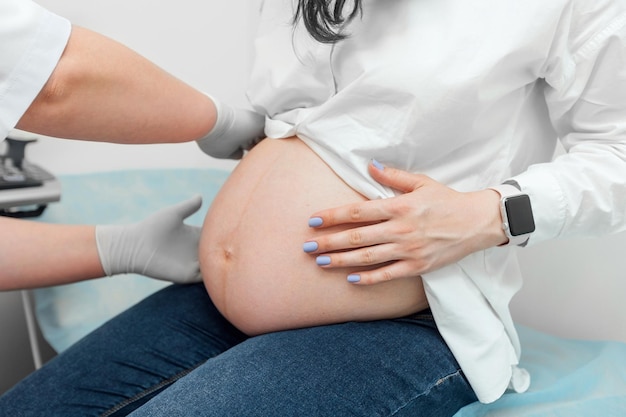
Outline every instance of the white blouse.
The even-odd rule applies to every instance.
[[[426,1],[404,0],[363,0],[363,15],[345,28],[350,38],[335,45],[319,44],[308,35],[302,25],[291,27],[296,0],[265,0],[263,8],[248,96],[254,109],[267,115],[266,134],[274,139],[297,135],[354,189],[372,199],[394,196],[394,191],[378,184],[366,172],[371,157],[386,165],[429,176],[459,191],[480,190],[513,177],[531,197],[537,227],[528,245],[559,237],[598,235],[626,230],[626,0],[448,0]],[[527,372],[517,367],[520,354],[519,340],[507,305],[523,283],[513,248],[499,247],[477,253],[423,277],[429,302],[440,331],[481,401],[493,402],[509,387],[521,392],[531,383]],[[552,161],[557,139],[567,152]]]
[[[70,22],[48,11],[30,0],[0,0],[0,141],[4,140],[8,133],[17,123],[45,84],[56,65],[67,43],[71,30]]]

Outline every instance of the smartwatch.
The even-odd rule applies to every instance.
[[[531,233],[535,231],[535,226],[530,197],[521,191],[521,188],[516,181],[509,180],[498,186],[492,187],[488,187],[499,193],[501,197],[500,203],[501,213],[503,221],[502,227],[509,240],[504,246],[516,245],[523,247],[527,244]]]

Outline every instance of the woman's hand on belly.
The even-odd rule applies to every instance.
[[[365,201],[365,198],[347,186],[305,145],[297,139],[270,139],[262,142],[250,151],[237,166],[214,200],[205,219],[200,246],[201,269],[208,292],[218,309],[236,326],[248,334],[355,320],[371,320],[404,316],[426,308],[427,304],[420,277],[413,277],[373,286],[354,286],[344,279],[350,271],[344,268],[320,269],[302,249],[302,242],[319,237],[320,231],[307,227],[306,220],[311,212],[325,207]],[[339,231],[351,226],[342,225],[330,230]]]
[[[325,269],[340,268],[352,268],[354,272],[348,274],[348,282],[363,284],[372,284],[418,276],[457,261],[474,252],[505,243],[506,237],[501,227],[502,221],[499,208],[499,196],[494,190],[485,190],[466,193],[458,192],[426,176],[380,166],[372,163],[369,168],[370,174],[381,183],[405,193],[399,196],[386,199],[358,202],[317,212],[311,216],[309,223],[321,233],[327,228],[343,226],[348,229],[337,232],[328,232],[306,242],[304,246],[305,251],[317,257],[318,264]],[[361,272],[355,268],[364,268]]]

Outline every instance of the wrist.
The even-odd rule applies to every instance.
[[[499,193],[495,190],[489,188],[482,191],[486,205],[485,207],[486,219],[485,231],[486,235],[486,246],[487,248],[506,245],[508,241],[508,238],[502,226],[503,222],[500,206],[500,202],[501,198]]]
[[[499,206],[500,197],[496,191],[489,189],[484,189],[465,194],[468,198],[460,211],[462,214],[462,225],[467,228],[465,234],[466,246],[470,253],[484,250],[507,243],[507,238],[501,227],[502,223]]]

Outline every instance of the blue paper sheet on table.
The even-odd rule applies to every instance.
[[[626,416],[626,344],[621,342],[570,340],[549,335],[524,326],[516,325],[522,345],[521,365],[530,372],[532,381],[529,390],[524,394],[508,393],[492,404],[484,404],[474,403],[461,410],[453,417],[621,417]]]
[[[528,392],[523,394],[506,393],[500,400],[488,405],[474,403],[459,411],[454,417],[492,416],[497,417],[611,417],[626,416],[626,344],[619,342],[569,340],[545,334],[523,326],[518,326],[523,349],[521,365],[531,373],[532,383]],[[50,205],[40,220],[57,223],[83,224],[105,223],[109,224],[134,222],[161,208],[200,194],[204,202],[201,210],[186,221],[190,224],[201,225],[208,206],[230,172],[223,170],[197,169],[121,171],[67,176],[60,177],[63,189],[61,202]],[[148,295],[168,284],[137,275],[127,275],[38,290],[35,291],[37,315],[44,336],[55,349],[61,351],[107,320]]]

